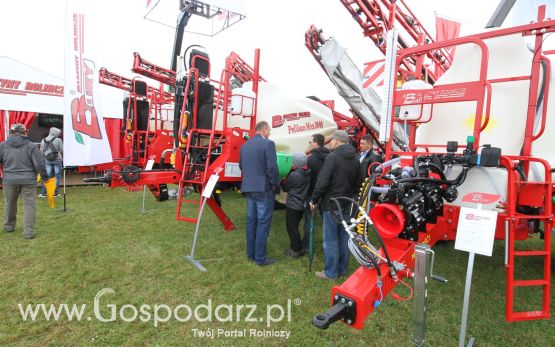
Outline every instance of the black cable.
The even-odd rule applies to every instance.
[[[341,223],[342,225],[345,220],[343,216],[342,207],[339,201],[342,198],[351,202],[360,207],[353,199],[343,197],[340,197],[336,198],[330,198],[330,202],[332,202],[336,205],[338,209],[338,213],[341,220],[337,222]],[[381,270],[377,262],[373,259],[373,255],[369,254],[366,250],[358,245],[356,246],[365,253],[367,257],[372,263],[376,269],[378,274],[378,276],[382,277]],[[330,205],[330,212],[333,215],[332,207]],[[350,232],[347,230],[345,230],[345,232]]]
[[[392,263],[390,258],[386,247],[381,237],[378,232],[374,229],[379,242],[383,249],[389,266],[392,271],[396,273],[396,271],[393,264]],[[335,197],[337,198],[332,198],[329,200],[335,200],[336,204],[340,206],[339,201],[337,200],[341,199],[346,200],[351,202],[356,206],[362,209],[361,206],[356,203],[357,202],[352,199],[347,197]],[[341,215],[342,217],[342,212]]]
[[[442,180],[447,180],[447,179],[444,172],[442,171],[440,167],[435,164],[430,162],[431,163],[425,163],[419,167],[424,168],[429,168],[433,170],[430,170],[436,173],[439,174]]]
[[[373,264],[375,269],[376,269],[378,277],[380,278],[382,277],[382,273],[378,263],[375,259],[375,256],[371,254],[365,249],[363,247],[359,247],[359,249],[363,251],[366,255],[369,261]]]

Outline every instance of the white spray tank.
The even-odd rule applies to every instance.
[[[287,90],[266,82],[259,82],[258,91],[257,117],[256,122],[265,121],[270,125],[271,131],[270,139],[275,142],[278,155],[278,165],[282,177],[289,172],[292,162],[292,155],[296,152],[307,153],[310,149],[309,142],[313,134],[321,134],[328,139],[337,128],[336,124],[333,119],[333,113],[329,108],[314,100],[301,96],[294,95]],[[245,95],[244,90],[252,91],[252,83],[248,81],[237,93],[235,88],[231,95]],[[249,118],[237,116],[229,117],[231,126],[238,126],[239,122],[249,121]],[[244,101],[237,97],[237,105]],[[233,110],[238,110],[237,106],[233,106]],[[248,122],[245,127],[248,128]]]
[[[417,120],[424,121],[430,119],[431,109],[431,104],[424,104],[422,105],[409,105],[401,106],[399,112],[399,118],[402,120],[413,121]],[[419,79],[416,79],[405,82],[402,86],[402,90],[415,90],[432,89],[433,87],[429,84]]]
[[[492,97],[489,124],[481,134],[480,143],[500,147],[504,155],[519,155],[523,144],[530,84],[528,80],[518,80],[492,84]],[[456,141],[460,144],[466,143],[467,136],[472,134],[476,107],[476,101],[434,104],[431,121],[418,127],[416,140],[416,144],[445,144],[449,141]],[[484,40],[489,50],[488,72],[487,76],[489,80],[530,74],[533,55],[528,49],[522,35],[511,35]],[[477,192],[500,196],[495,202],[482,207],[493,211],[499,203],[505,202],[507,195],[507,172],[502,168],[475,168],[470,170],[464,183],[459,188],[459,197],[453,204],[460,206],[476,206],[474,204],[461,201],[465,196]],[[461,82],[474,81],[478,79],[481,56],[481,50],[474,44],[466,44],[457,47],[455,59],[449,70],[438,79],[436,86]],[[533,153],[555,164],[555,137],[546,137],[549,127],[553,128],[553,107],[550,107],[546,132],[540,139],[533,144]],[[454,167],[448,178],[454,178],[461,169]],[[550,91],[550,96],[555,93]]]
[[[232,90],[231,101],[230,113],[235,116],[250,117],[254,115],[255,111],[255,103],[256,95],[251,89],[245,88],[236,88]]]

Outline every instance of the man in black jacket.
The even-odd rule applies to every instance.
[[[368,171],[369,166],[374,163],[378,162],[379,163],[383,163],[382,157],[373,151],[373,137],[369,134],[365,134],[360,140],[360,151],[358,155],[359,160],[361,164],[361,167],[363,175],[362,177],[366,177],[369,176]]]
[[[307,165],[310,171],[310,183],[308,191],[308,197],[312,196],[318,175],[324,163],[326,156],[331,152],[328,148],[324,146],[325,142],[325,137],[321,134],[313,134],[310,142],[309,143],[311,147],[311,152],[308,158]],[[304,215],[304,236],[302,242],[304,248],[308,250],[309,244],[309,232],[312,227],[313,229],[314,221],[314,217],[310,207],[306,207]],[[322,212],[320,208],[320,213]]]
[[[6,141],[0,144],[0,165],[3,165],[4,220],[4,231],[9,232],[14,232],[16,225],[17,203],[19,195],[23,198],[24,212],[23,234],[26,239],[32,239],[36,236],[35,225],[37,207],[36,202],[37,173],[39,171],[45,183],[48,179],[45,163],[45,159],[38,147],[27,138],[27,130],[23,124],[16,123],[11,126],[10,131],[10,135]]]
[[[313,210],[316,204],[321,203],[323,211],[324,265],[324,271],[315,273],[318,278],[333,279],[346,274],[349,260],[348,235],[341,224],[336,222],[329,210],[331,198],[342,197],[354,198],[361,181],[361,168],[356,156],[355,148],[348,144],[349,140],[348,134],[342,130],[337,130],[333,135],[330,145],[333,150],[326,158],[318,177],[314,191],[310,200],[310,206]],[[350,205],[343,202],[342,207],[344,215],[348,215]]]

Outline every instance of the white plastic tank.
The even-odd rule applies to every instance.
[[[507,183],[508,179],[506,170],[497,168],[485,167],[478,166],[471,169],[467,174],[465,182],[457,188],[459,194],[457,198],[452,204],[458,206],[471,207],[476,208],[476,203],[462,201],[469,195],[481,195],[485,194],[492,197],[491,201],[483,204],[482,208],[488,210],[502,211],[501,206],[506,203],[507,193]],[[461,167],[454,167],[447,179],[454,179],[461,171]]]
[[[498,83],[492,83],[492,98],[489,124],[481,134],[480,144],[490,144],[495,147],[500,147],[503,154],[519,155],[523,144],[528,102],[529,81],[522,80]],[[460,144],[465,144],[468,135],[472,135],[476,110],[476,101],[434,104],[431,122],[418,127],[416,143],[445,144],[449,141],[456,141]],[[528,49],[522,35],[512,35],[484,40],[489,50],[489,56],[487,76],[488,80],[511,77],[529,75],[531,70],[532,54]],[[455,83],[475,81],[478,79],[481,60],[481,51],[476,44],[466,44],[457,47],[456,53],[453,64],[448,71],[439,78],[435,85],[437,86]]]
[[[256,94],[250,89],[244,88],[236,88],[232,90],[231,103],[231,107],[230,111],[232,115],[247,117],[251,117],[254,115]]]
[[[258,99],[257,122],[265,120],[270,125],[271,129],[270,139],[275,142],[277,151],[286,153],[303,152],[310,150],[309,140],[313,134],[319,133],[329,138],[337,128],[333,118],[332,112],[329,108],[318,102],[303,96],[298,96],[290,93],[288,90],[266,82],[260,82],[258,90]],[[246,83],[242,88],[251,88],[251,83]]]
[[[523,145],[530,84],[528,80],[519,80],[496,83],[492,83],[492,97],[489,123],[486,129],[481,133],[480,144],[489,144],[502,149],[502,155],[519,155]],[[476,102],[460,102],[452,103],[434,104],[431,122],[418,126],[416,144],[445,144],[449,141],[456,141],[465,145],[467,136],[472,134],[476,109]],[[487,79],[491,80],[510,77],[530,75],[533,55],[527,47],[522,35],[513,35],[485,40],[489,50],[489,55]],[[507,195],[507,174],[504,169],[489,168],[485,169],[471,169],[465,182],[458,188],[460,196],[455,205],[467,205],[460,200],[466,195],[476,192],[500,195],[499,200],[491,205],[484,205],[484,208],[493,209]],[[436,86],[454,83],[474,81],[478,80],[481,57],[480,49],[474,43],[458,46],[452,67],[436,81]],[[533,154],[547,160],[553,165],[555,164],[555,104],[555,88],[551,88],[549,94],[551,102],[548,112],[546,130],[542,137],[533,144]]]
[[[408,105],[400,107],[399,116],[400,120],[406,120],[410,121],[419,120],[424,121],[429,119],[431,111],[431,104],[425,104],[423,105]],[[419,79],[415,79],[410,81],[405,82],[402,86],[402,90],[413,90],[432,89],[433,87],[429,84]]]

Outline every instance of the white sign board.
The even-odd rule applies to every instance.
[[[217,182],[219,178],[219,176],[217,175],[211,175],[203,191],[202,196],[206,198],[210,198]]]
[[[239,163],[227,162],[226,164],[225,162],[224,176],[227,177],[241,177],[241,171],[239,165]]]
[[[153,167],[154,163],[154,159],[149,159],[147,162],[145,167],[145,171],[151,171]]]
[[[492,255],[494,237],[497,219],[497,211],[492,211],[462,207],[460,212],[455,245],[455,249],[483,255],[488,256]]]

